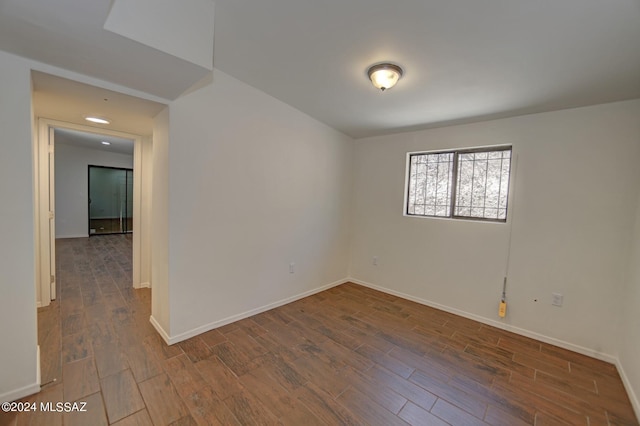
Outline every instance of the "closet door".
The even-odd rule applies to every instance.
[[[96,166],[89,166],[89,235],[132,232],[133,190],[133,170]]]

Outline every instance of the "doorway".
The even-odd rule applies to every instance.
[[[127,213],[123,211],[122,221],[125,231],[131,235],[133,250],[132,280],[133,288],[150,287],[150,233],[148,232],[150,213],[148,206],[142,214],[142,188],[150,189],[150,170],[146,165],[151,162],[151,140],[136,135],[53,120],[40,118],[36,160],[37,164],[36,171],[37,189],[36,210],[38,214],[37,235],[36,242],[38,249],[37,273],[38,281],[37,292],[38,306],[47,307],[56,296],[55,245],[56,231],[56,219],[60,219],[60,226],[63,222],[62,209],[68,206],[75,200],[82,203],[80,210],[81,220],[86,224],[81,227],[85,237],[89,235],[87,198],[74,197],[60,204],[59,213],[55,209],[55,184],[56,178],[54,174],[55,132],[61,129],[104,135],[127,139],[134,142],[133,157],[133,178],[125,181],[125,189],[121,192],[126,201]],[[87,162],[81,173],[83,179],[87,177]],[[88,191],[88,183],[84,182],[84,191]],[[143,164],[147,173],[142,175]],[[61,168],[60,173],[67,169]]]
[[[136,321],[149,325],[151,290],[143,290],[144,298],[138,297],[142,292],[132,289],[151,288],[151,194],[152,190],[153,118],[167,106],[151,100],[130,95],[131,90],[115,91],[104,88],[115,85],[106,82],[103,88],[32,70],[33,152],[33,163],[35,190],[36,299],[38,326],[38,333],[45,341],[38,340],[39,384],[62,377],[62,366],[66,352],[62,350],[63,335],[66,341],[77,330],[64,327],[84,327],[91,318],[75,308],[93,303],[99,304],[99,295],[110,298],[119,292],[124,298],[135,294]],[[133,168],[133,232],[89,238],[87,206],[88,176],[88,164]],[[104,136],[133,140],[133,164],[89,162],[70,170],[65,163],[55,167],[55,160],[63,157],[65,141],[59,137],[61,130],[100,134],[99,142],[112,141]],[[89,125],[81,118],[90,113],[106,115],[116,123],[113,131],[110,126]],[[100,288],[92,288],[73,273],[89,274],[96,278],[102,275],[104,282],[96,283]],[[67,186],[76,184],[64,197],[63,191],[56,191],[55,181],[67,178]],[[118,290],[110,287],[106,275],[94,273],[87,265],[110,275]],[[62,236],[61,243],[56,257],[56,234]],[[102,255],[97,253],[105,250],[112,258]],[[78,292],[76,288],[84,283],[84,288]],[[82,77],[87,81],[98,81],[87,77]],[[107,262],[113,269],[103,268]]]
[[[88,220],[90,236],[108,234],[133,233],[133,169],[88,165]]]

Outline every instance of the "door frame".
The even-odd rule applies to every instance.
[[[48,306],[55,297],[55,177],[54,163],[55,147],[54,129],[60,128],[130,139],[134,141],[133,231],[132,240],[133,258],[133,288],[142,288],[141,281],[142,235],[140,231],[143,218],[141,218],[142,181],[142,136],[123,132],[54,120],[40,117],[38,121],[38,141],[35,145],[36,149],[36,197],[36,229],[35,242],[37,249],[36,276],[40,296],[37,305],[43,307]]]

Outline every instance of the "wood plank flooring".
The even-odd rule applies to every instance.
[[[169,348],[150,325],[150,290],[131,289],[131,236],[115,235],[57,241],[59,289],[59,299],[37,313],[42,357],[42,391],[24,400],[37,402],[86,401],[88,413],[28,413],[0,415],[0,424],[15,425],[372,425],[639,425],[614,365],[350,283],[203,334]]]

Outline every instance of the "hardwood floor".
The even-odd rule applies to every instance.
[[[0,423],[12,425],[272,425],[390,425],[401,424],[424,425],[638,425],[618,373],[613,365],[350,283],[208,332],[169,348],[150,325],[150,291],[131,289],[131,238],[127,234],[57,241],[59,298],[37,314],[42,358],[42,391],[24,400],[33,402],[86,401],[88,413],[25,413],[0,416]]]

